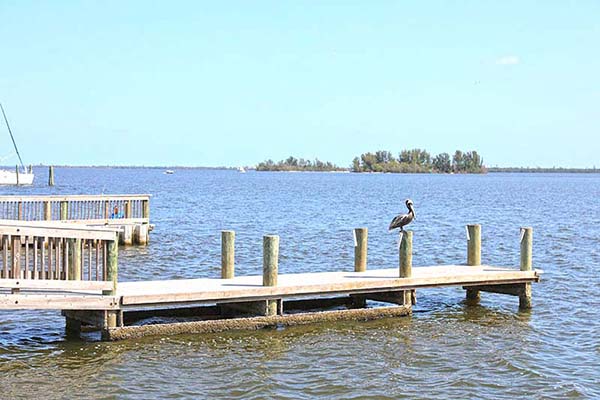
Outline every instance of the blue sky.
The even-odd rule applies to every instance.
[[[0,99],[6,110],[25,162],[82,165],[185,165],[190,166],[253,165],[267,158],[282,159],[290,155],[328,160],[344,166],[362,152],[383,149],[396,153],[405,148],[424,148],[433,153],[478,149],[488,166],[600,166],[600,1],[455,1],[451,2],[361,1],[119,2],[31,1],[4,0],[0,2]],[[9,137],[0,126],[0,158],[11,151]]]

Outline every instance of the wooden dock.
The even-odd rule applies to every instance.
[[[119,243],[127,245],[133,244],[146,245],[149,239],[149,233],[153,227],[150,223],[150,194],[128,194],[126,195],[42,195],[20,196],[0,196],[0,220],[4,223],[10,221],[29,222],[35,226],[48,226],[49,222],[72,223],[88,226],[109,226],[117,228],[119,233]]]
[[[531,308],[531,283],[539,281],[541,271],[531,269],[531,228],[521,229],[521,268],[514,268],[480,265],[480,249],[480,228],[472,228],[468,242],[467,265],[412,267],[412,232],[403,234],[398,267],[370,270],[366,268],[366,231],[361,232],[356,243],[358,262],[347,271],[291,274],[278,274],[278,236],[265,236],[263,248],[263,276],[235,276],[233,263],[234,237],[227,231],[223,233],[222,278],[212,278],[127,282],[118,282],[118,250],[115,233],[105,230],[85,230],[72,228],[67,231],[56,232],[43,228],[0,226],[3,268],[0,283],[0,309],[51,309],[62,310],[69,331],[79,334],[82,324],[97,327],[105,340],[116,340],[152,334],[157,335],[187,332],[211,332],[232,329],[256,329],[269,326],[291,325],[341,319],[367,319],[410,315],[417,289],[456,286],[466,289],[469,302],[477,302],[480,292],[491,292],[518,296],[520,308]],[[43,250],[52,255],[61,239],[67,247],[61,249],[66,258],[49,260]],[[167,323],[139,322],[154,317],[166,318]],[[85,242],[92,243],[85,253]],[[176,317],[178,322],[167,322]]]

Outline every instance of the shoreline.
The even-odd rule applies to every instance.
[[[422,172],[372,172],[374,171],[355,172],[350,169],[340,170],[326,170],[322,171],[300,170],[257,170],[253,168],[246,168],[247,171],[260,172],[288,172],[295,173],[304,172],[317,173],[321,172],[326,173],[342,173],[365,174],[428,174],[451,175],[484,175],[488,173],[545,173],[554,174],[558,173],[581,174],[600,174],[600,168],[570,168],[518,167],[488,167],[486,173],[472,173],[466,172],[452,173],[432,172],[434,171]],[[237,171],[238,167],[234,167],[220,166],[216,167],[206,166],[150,166],[128,165],[52,165],[56,168],[84,168],[88,169],[97,168],[128,169],[160,169],[201,170],[224,170]],[[48,168],[50,165],[42,164],[33,165],[34,168]],[[4,169],[15,168],[10,166],[0,166],[0,169]]]

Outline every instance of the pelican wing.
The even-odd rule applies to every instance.
[[[389,226],[389,230],[393,230],[393,229],[402,227],[406,225],[411,222],[413,218],[411,214],[402,214],[395,217],[394,217]]]

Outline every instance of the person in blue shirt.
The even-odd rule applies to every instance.
[[[124,214],[121,212],[119,210],[118,206],[115,206],[112,214],[110,218],[113,219],[119,219],[124,218]]]

